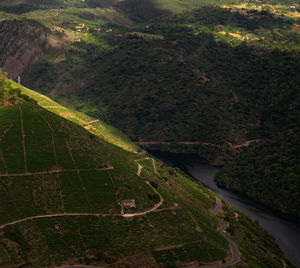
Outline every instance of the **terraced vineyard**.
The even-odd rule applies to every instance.
[[[225,238],[216,231],[220,220],[209,212],[215,203],[215,196],[203,186],[192,181],[179,171],[167,167],[153,158],[127,151],[113,144],[122,141],[125,149],[137,148],[119,132],[106,130],[115,130],[105,125],[101,128],[100,120],[92,129],[86,122],[92,119],[60,106],[45,97],[22,87],[22,92],[29,95],[17,94],[12,102],[0,107],[0,267],[52,267],[63,263],[110,264],[158,265],[192,263],[196,265],[211,263],[228,262],[231,258],[230,248]],[[241,256],[243,261],[251,260],[258,265],[268,263],[275,267],[281,267],[281,253],[271,237],[266,233],[267,242],[249,239],[244,225],[239,236],[250,242],[240,245],[245,253]],[[129,208],[120,205],[122,200],[135,200],[136,207]],[[17,84],[5,83],[10,95],[16,91]],[[252,235],[259,238],[262,231],[259,227]],[[263,250],[257,250],[257,243],[265,246]],[[75,122],[70,121],[56,114],[63,115]],[[246,219],[246,224],[252,225],[250,220]],[[261,257],[253,261],[251,256]],[[90,132],[78,125],[84,125]],[[42,104],[45,108],[35,103],[37,101]],[[57,114],[44,109],[54,110]],[[101,136],[112,143],[99,138]]]
[[[3,265],[28,264],[28,256],[34,256],[34,265],[52,265],[73,256],[79,257],[88,255],[97,256],[105,253],[114,258],[120,257],[120,254],[133,254],[146,248],[162,247],[172,243],[194,242],[204,235],[198,232],[195,238],[193,222],[169,228],[164,237],[161,225],[170,226],[174,221],[185,222],[190,217],[188,213],[178,207],[174,213],[171,200],[166,199],[163,211],[151,214],[143,219],[133,219],[129,222],[121,216],[121,208],[118,203],[124,199],[136,199],[136,208],[124,212],[146,211],[156,204],[147,196],[154,196],[155,192],[145,181],[145,177],[136,175],[137,164],[133,159],[138,156],[124,151],[101,140],[74,124],[48,111],[37,105],[22,101],[17,104],[1,108],[0,118],[1,126],[1,153],[0,176],[1,180],[0,193],[1,198],[0,219],[2,241],[10,240],[0,250]],[[226,257],[226,242],[216,249],[220,258]],[[128,252],[128,243],[137,244]],[[62,247],[57,247],[57,241],[62,241]],[[15,221],[21,221],[15,224],[4,225]],[[42,215],[47,215],[50,217],[34,218]],[[143,238],[139,245],[137,237]],[[36,250],[44,248],[43,253]],[[216,239],[223,240],[216,235]],[[211,257],[208,261],[215,260]]]

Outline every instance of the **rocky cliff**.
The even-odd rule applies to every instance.
[[[0,20],[0,67],[7,72],[9,77],[13,79],[17,77],[21,73],[30,65],[38,61],[43,54],[48,50],[53,49],[57,49],[61,46],[58,38],[42,26],[29,21],[6,19],[4,20]]]

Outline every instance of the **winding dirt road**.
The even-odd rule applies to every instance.
[[[137,177],[138,176],[140,176],[142,168],[144,167],[138,163]]]
[[[228,263],[220,264],[216,264],[200,266],[191,266],[188,268],[214,268],[227,267],[231,266],[240,262],[240,254],[237,245],[227,236],[226,231],[229,225],[229,223],[223,220],[222,220],[219,227],[218,228],[218,232],[225,237],[229,244],[231,251],[232,258],[231,259]],[[222,210],[222,203],[220,199],[216,197],[216,206],[211,210],[211,214],[215,215]]]
[[[101,217],[99,216],[106,217],[123,217],[125,218],[145,215],[155,211],[156,210],[163,204],[164,200],[161,194],[147,181],[146,182],[160,198],[160,202],[156,204],[150,209],[145,211],[134,213],[116,214],[94,213],[75,213],[69,212],[52,214],[40,215],[32,216],[21,219],[1,225],[0,226],[0,230],[5,228],[5,227],[30,220],[36,219],[47,218],[61,217],[68,216],[92,216]],[[86,169],[82,170],[78,169],[66,170],[55,170],[39,172],[34,173],[16,174],[1,174],[0,177],[17,176],[23,176],[47,174],[48,174],[71,171],[77,171],[98,170],[100,171],[113,169],[115,167],[111,166],[110,167],[99,169]]]
[[[38,215],[25,218],[21,219],[11,222],[4,224],[0,226],[0,230],[8,226],[23,222],[30,220],[44,218],[65,217],[63,216],[97,216],[97,217],[101,216],[105,217],[106,216],[121,216],[118,214],[109,214],[91,213],[69,213],[65,212],[67,213],[48,214],[44,215]]]
[[[146,182],[147,184],[152,187],[153,191],[157,194],[159,195],[160,199],[159,203],[155,204],[152,208],[146,211],[142,212],[134,213],[130,213],[124,214],[121,216],[126,217],[131,217],[145,215],[150,213],[156,210],[163,204],[164,200],[161,194],[147,181]]]
[[[216,198],[216,206],[209,212],[214,215],[216,215],[220,210],[221,212],[222,207],[222,203],[220,199]]]
[[[9,174],[0,174],[0,177],[19,177],[24,176],[41,175],[45,175],[59,173],[71,172],[86,171],[100,171],[111,170],[115,168],[113,166],[109,166],[109,167],[94,169],[56,169],[44,171],[37,172],[33,172]]]
[[[46,218],[50,218],[70,216],[79,216],[112,217],[122,217],[126,218],[140,216],[148,214],[157,210],[163,204],[164,200],[161,194],[147,181],[146,182],[160,198],[159,203],[155,204],[151,209],[141,212],[134,213],[118,214],[93,213],[73,213],[69,212],[43,215],[39,215],[28,217],[11,222],[4,224],[0,225],[0,230],[4,229],[5,227],[13,225],[24,222],[30,220]],[[227,240],[229,244],[231,251],[232,255],[232,259],[228,263],[222,264],[217,264],[201,266],[190,266],[190,268],[213,268],[228,267],[237,263],[240,261],[240,255],[238,249],[236,245],[232,240],[228,238],[226,234],[226,230],[229,224],[223,220],[222,221],[218,229],[218,230]],[[220,199],[216,198],[216,205],[211,211],[212,214],[215,215],[222,209],[222,203]],[[59,266],[62,267],[90,267],[92,266],[79,265],[71,266],[65,265],[67,266]],[[49,174],[49,171],[45,172],[40,172],[37,174]],[[143,167],[138,163],[138,171]],[[111,169],[114,167],[110,167],[99,170],[106,170]],[[8,176],[12,176],[12,174],[2,174]],[[155,164],[155,163],[152,158],[153,164],[153,169]],[[24,176],[24,174],[18,174],[19,176],[22,175]],[[79,171],[75,169],[71,171]],[[55,173],[55,171],[52,172]]]
[[[146,145],[144,146],[151,145],[169,145],[173,144],[182,145],[206,145],[214,147],[221,147],[225,145],[229,145],[232,149],[235,149],[243,147],[247,147],[252,143],[256,142],[257,143],[263,140],[259,139],[254,139],[252,140],[247,140],[246,142],[239,144],[233,144],[230,142],[226,142],[223,144],[215,144],[206,142],[194,141],[189,141],[173,142],[155,141],[146,141],[134,142],[138,145]]]

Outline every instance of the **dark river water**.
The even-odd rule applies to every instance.
[[[193,155],[177,154],[152,151],[151,154],[169,165],[181,168],[197,180],[201,182],[217,194],[223,197],[226,201],[246,214],[254,220],[258,220],[261,226],[272,234],[273,234],[277,242],[286,256],[290,261],[290,262],[300,268],[300,223],[295,219],[285,216],[270,209],[242,195],[218,187],[214,181],[214,177],[218,170],[217,168],[211,166],[204,160],[197,156]]]

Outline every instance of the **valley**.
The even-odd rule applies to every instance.
[[[8,267],[17,265],[45,267],[69,263],[102,265],[112,263],[141,265],[146,263],[152,265],[171,263],[201,265],[213,264],[221,261],[225,264],[231,259],[228,242],[217,230],[221,215],[216,217],[209,212],[216,202],[214,194],[201,185],[192,181],[179,171],[165,166],[162,162],[124,150],[99,138],[78,125],[42,108],[39,103],[49,107],[49,99],[14,83],[6,81],[3,101],[11,99],[15,102],[1,107],[0,120],[4,135],[2,135],[0,168],[1,214],[0,246],[1,266]],[[247,241],[247,245],[238,245],[246,252],[257,255],[257,243],[262,243],[269,253],[261,253],[262,262],[241,254],[242,262],[262,263],[271,262],[273,266],[281,267],[281,260],[285,259],[271,236],[265,232],[267,239],[252,241],[247,239],[247,229],[242,229],[242,233]],[[119,207],[123,200],[134,200],[134,208]],[[251,233],[259,237],[259,233],[264,231],[259,227]],[[236,224],[251,225],[251,220],[245,217],[245,222]],[[136,245],[128,252],[128,243]],[[270,259],[269,254],[279,256]],[[237,239],[230,236],[230,241]],[[72,118],[68,113],[63,115]]]
[[[299,3],[288,0],[236,1],[192,0],[68,0],[64,1],[0,0],[0,215],[0,267],[51,267],[74,264],[120,267],[127,265],[153,267],[293,267],[283,255],[274,238],[255,222],[242,213],[236,218],[236,210],[225,201],[178,169],[169,167],[146,152],[150,150],[198,155],[220,169],[215,177],[216,183],[220,186],[243,194],[281,213],[299,218],[300,171],[298,167],[300,115],[299,102],[300,90]]]
[[[219,170],[220,169],[211,166],[203,159],[196,155],[190,155],[171,153],[165,153],[157,151],[151,151],[151,154],[173,167],[178,167],[186,172],[196,180],[202,183],[225,200],[236,208],[235,218],[239,216],[240,210],[252,219],[259,222],[260,225],[274,236],[278,244],[283,251],[285,256],[297,267],[300,263],[299,254],[300,228],[297,217],[287,216],[271,209],[249,198],[242,194],[219,187],[214,179]],[[233,233],[238,230],[232,229]]]

